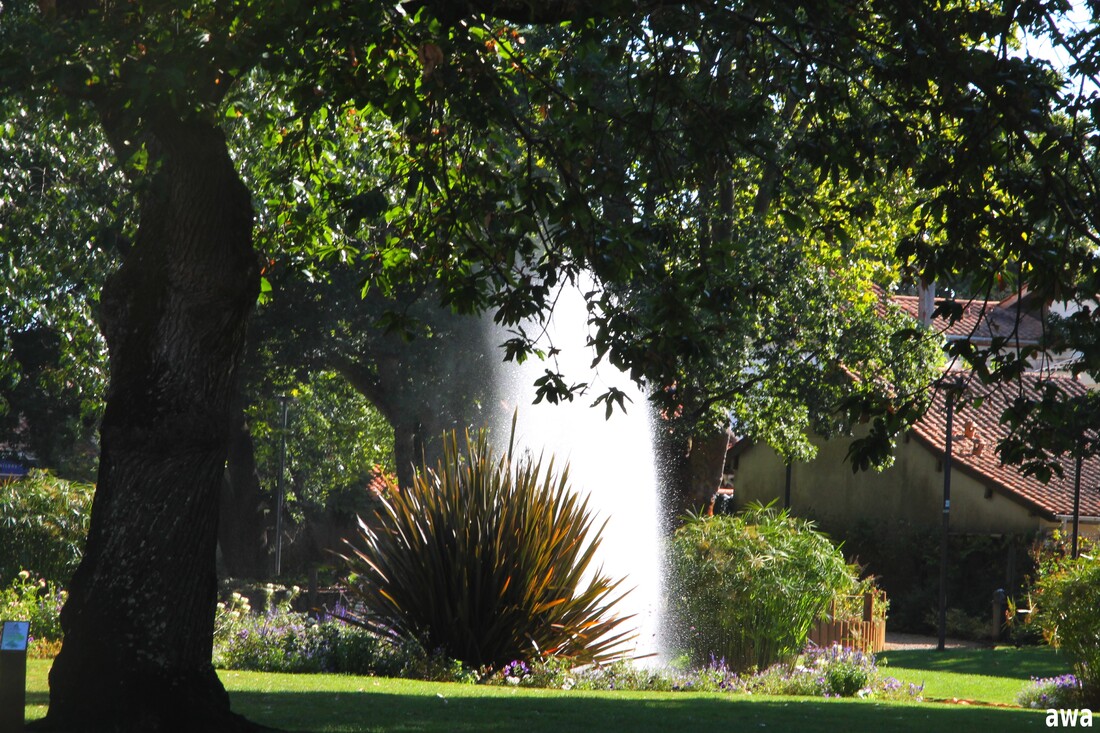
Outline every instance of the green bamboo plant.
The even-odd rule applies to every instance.
[[[444,435],[444,456],[434,470],[420,469],[411,488],[383,501],[377,530],[362,521],[345,559],[352,574],[352,592],[366,611],[362,623],[403,638],[419,640],[430,651],[440,650],[473,668],[495,670],[514,660],[530,661],[558,656],[579,663],[605,662],[621,655],[628,635],[618,629],[625,619],[610,614],[609,608],[623,596],[616,594],[622,581],[613,581],[600,570],[584,581],[600,540],[587,504],[568,488],[568,468],[555,475],[552,458],[547,467],[527,454],[513,457],[512,442],[506,455],[497,458],[489,446],[485,430],[472,437],[467,432],[462,453],[455,432]]]
[[[839,549],[823,534],[814,530],[811,522],[791,517],[788,512],[753,504],[738,516],[689,517],[671,540],[669,608],[680,632],[677,640],[694,663],[701,665],[723,657],[731,668],[739,670],[762,669],[802,652],[813,623],[836,594],[849,591],[857,581]]]

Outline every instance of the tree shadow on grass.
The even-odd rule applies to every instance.
[[[309,731],[313,733],[510,733],[560,733],[567,731],[654,733],[689,730],[738,732],[788,731],[828,733],[877,730],[901,733],[926,733],[934,731],[1011,733],[1015,731],[1036,731],[1044,727],[1044,717],[1035,711],[924,704],[882,704],[869,701],[704,696],[685,693],[676,696],[630,697],[609,694],[575,693],[542,696],[514,695],[445,697],[367,692],[234,692],[231,696],[234,710],[260,723],[289,731]]]
[[[879,656],[888,662],[887,672],[890,668],[899,668],[1018,678],[1025,681],[1033,677],[1052,677],[1068,673],[1071,665],[1069,658],[1048,648],[955,649],[943,651],[929,650],[900,650],[884,652]]]
[[[48,705],[49,701],[49,693],[45,691],[28,690],[25,695],[25,699],[26,705]]]

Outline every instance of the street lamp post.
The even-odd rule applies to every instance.
[[[784,501],[784,509],[790,509],[791,505],[792,470],[792,465],[789,461],[786,465]]]
[[[1073,514],[1072,537],[1072,558],[1077,560],[1078,554],[1078,541],[1080,510],[1081,475],[1083,458],[1079,451],[1075,461],[1075,474],[1074,491]]]
[[[274,559],[274,575],[277,579],[281,573],[281,560],[283,533],[282,529],[283,511],[283,506],[285,495],[284,481],[286,462],[286,437],[288,422],[289,405],[293,398],[287,395],[280,395],[278,399],[280,404],[280,453],[279,470],[277,482],[276,501]]]
[[[957,379],[945,385],[946,413],[946,434],[943,466],[944,478],[941,537],[938,637],[937,650],[942,651],[946,648],[947,571],[948,559],[948,541],[950,522],[950,499],[951,483],[954,403],[957,394],[963,387],[962,380]]]

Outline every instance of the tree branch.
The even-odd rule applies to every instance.
[[[472,15],[481,15],[522,24],[536,25],[595,19],[611,19],[649,13],[661,7],[680,3],[669,0],[466,0],[462,3],[445,0],[414,0],[405,4],[406,10],[413,10],[426,6],[442,18],[456,18]]]

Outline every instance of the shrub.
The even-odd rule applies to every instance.
[[[873,676],[875,668],[873,657],[857,650],[847,649],[835,646],[825,652],[824,673],[824,683],[828,694],[843,697],[854,696],[868,685]]]
[[[778,661],[793,657],[804,647],[812,625],[835,595],[851,591],[856,581],[841,552],[809,522],[791,517],[787,512],[754,504],[737,516],[692,517],[675,533],[671,546],[669,607],[680,630],[679,638],[693,664],[700,666],[712,658],[723,658],[737,670],[762,669]]]
[[[878,585],[878,576],[870,575],[857,581],[849,588],[842,589],[834,598],[830,605],[830,614],[833,619],[839,621],[862,621],[864,614],[865,596],[871,595],[875,598],[872,607],[872,619],[885,621],[889,614],[890,602],[886,594],[882,592]],[[850,575],[857,579],[862,571],[862,566],[851,562],[848,567]]]
[[[588,582],[583,579],[599,543],[587,505],[568,489],[568,469],[559,476],[528,455],[494,457],[483,430],[473,439],[467,433],[465,453],[461,455],[455,433],[444,436],[444,456],[434,471],[420,470],[412,487],[383,503],[377,530],[360,521],[361,530],[347,563],[352,575],[350,592],[367,609],[362,622],[406,640],[419,640],[428,649],[440,649],[472,668],[497,669],[511,661],[557,656],[579,663],[606,661],[614,656],[625,634],[615,631],[623,619],[608,615],[618,583],[597,572]]]
[[[7,587],[0,589],[0,619],[30,621],[29,634],[31,638],[29,653],[30,657],[48,657],[57,653],[62,636],[60,621],[60,612],[68,594],[44,579],[35,577],[30,571],[21,570]]]
[[[1066,559],[1045,566],[1033,591],[1031,621],[1040,625],[1049,643],[1064,650],[1071,660],[1075,674],[1081,685],[1081,694],[1085,705],[1100,707],[1100,556],[1081,555],[1077,560]]]
[[[24,479],[0,484],[0,583],[10,582],[23,568],[32,568],[50,583],[66,585],[80,561],[87,532],[94,485],[57,479],[45,471],[33,470]]]

